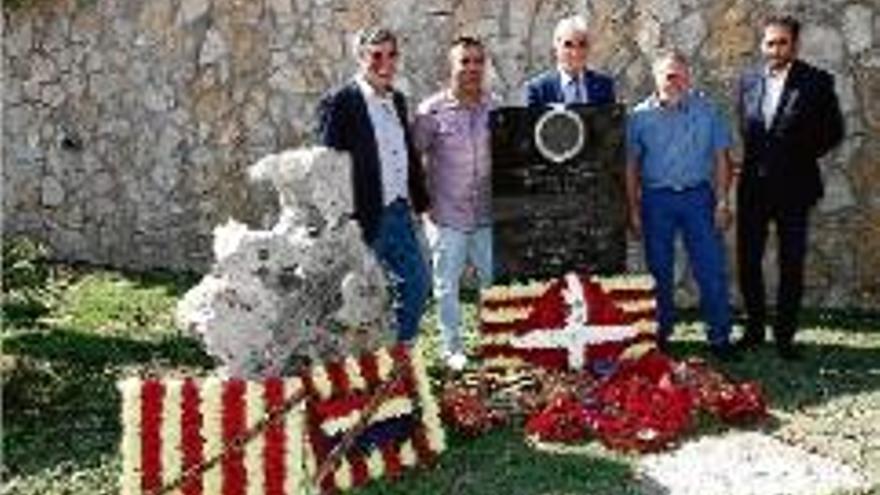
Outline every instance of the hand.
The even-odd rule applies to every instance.
[[[433,247],[435,245],[438,234],[438,230],[436,225],[431,219],[430,214],[426,212],[427,213],[422,214],[420,218],[422,228],[429,246]]]
[[[726,231],[732,223],[732,213],[729,205],[725,202],[719,202],[716,206],[714,213],[714,219],[716,228],[721,231]]]
[[[629,208],[629,226],[634,236],[639,237],[641,236],[642,227],[641,220],[641,214],[639,208]]]

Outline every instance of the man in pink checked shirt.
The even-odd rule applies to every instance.
[[[449,53],[451,75],[449,86],[423,101],[417,109],[414,130],[415,146],[424,156],[432,205],[429,211],[430,222],[437,227],[428,235],[432,250],[434,296],[438,303],[438,321],[446,364],[455,371],[463,369],[467,362],[461,332],[461,315],[459,297],[460,279],[468,263],[475,267],[482,286],[488,286],[492,279],[492,240],[490,206],[491,180],[489,114],[496,102],[484,87],[486,60],[485,46],[476,38],[461,35],[452,42]]]

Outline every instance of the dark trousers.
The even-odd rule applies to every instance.
[[[746,185],[739,191],[737,221],[737,243],[739,284],[747,315],[746,332],[754,337],[764,338],[764,326],[767,320],[766,295],[762,266],[770,224],[775,223],[778,245],[778,256],[779,282],[776,303],[776,315],[773,331],[777,342],[790,343],[797,329],[797,320],[802,300],[805,257],[807,248],[809,207],[774,206],[773,197],[768,191]]]

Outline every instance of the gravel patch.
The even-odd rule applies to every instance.
[[[637,468],[645,494],[668,495],[826,495],[859,492],[869,487],[866,476],[850,466],[794,447],[766,434],[755,432],[735,432],[724,436],[705,438],[690,442],[671,452],[646,456],[640,461]]]
[[[782,427],[773,434],[787,443],[800,446],[815,453],[841,460],[859,469],[868,477],[872,486],[877,486],[877,493],[880,493],[880,406],[880,390],[868,393],[854,394],[835,398],[816,406],[803,409],[787,416],[778,411],[773,412],[782,420]]]

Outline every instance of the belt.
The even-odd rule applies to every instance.
[[[684,185],[664,186],[656,188],[655,190],[659,191],[677,193],[684,193],[707,187],[710,185],[706,182],[700,182],[700,183],[688,185]]]
[[[383,206],[386,209],[391,209],[409,207],[409,203],[408,200],[402,197],[398,196],[397,198]]]

